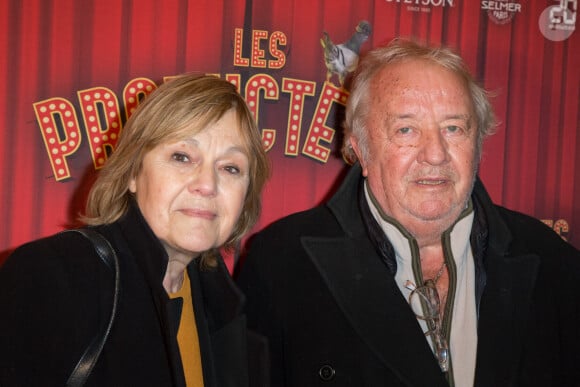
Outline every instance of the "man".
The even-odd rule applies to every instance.
[[[249,325],[270,338],[272,386],[487,386],[580,386],[580,253],[539,221],[493,204],[477,175],[483,141],[495,124],[486,92],[476,84],[460,57],[447,49],[432,49],[398,39],[385,47],[372,50],[359,64],[346,110],[345,155],[358,160],[328,204],[280,220],[255,236],[238,281],[248,298]]]

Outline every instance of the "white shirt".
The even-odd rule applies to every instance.
[[[448,304],[452,301],[452,305],[446,305],[446,315],[445,320],[451,324],[451,332],[449,342],[451,357],[453,377],[456,386],[461,387],[473,386],[475,373],[475,366],[477,346],[477,319],[475,297],[475,266],[470,244],[470,237],[474,216],[473,209],[464,213],[454,225],[442,235],[443,250],[446,254],[445,259],[449,275],[449,291],[447,297]],[[397,267],[395,279],[402,294],[408,301],[411,291],[404,286],[408,280],[418,286],[423,284],[418,283],[422,275],[413,271],[413,263],[415,259],[415,267],[420,267],[417,243],[405,229],[393,219],[389,217],[375,205],[365,184],[365,195],[371,212],[391,243],[395,252]],[[421,319],[416,319],[425,333],[428,329],[426,322]],[[428,342],[434,348],[430,336]]]

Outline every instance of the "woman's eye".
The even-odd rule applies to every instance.
[[[240,173],[240,169],[237,167],[233,165],[228,166],[224,167],[224,171],[225,170],[231,174],[238,174]]]
[[[186,163],[190,161],[189,157],[185,154],[181,153],[175,153],[173,154],[172,155],[172,159],[178,162]]]

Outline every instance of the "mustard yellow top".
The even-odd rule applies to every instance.
[[[181,288],[178,292],[169,294],[170,298],[174,298],[183,297],[183,304],[180,322],[177,337],[183,368],[185,376],[186,386],[191,387],[204,387],[198,335],[195,319],[190,280],[186,269],[185,271],[183,284]]]

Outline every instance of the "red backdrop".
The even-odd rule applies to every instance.
[[[256,114],[273,167],[273,176],[265,191],[263,214],[256,231],[281,216],[316,205],[331,193],[347,167],[338,153],[341,133],[339,120],[347,93],[340,89],[336,75],[328,83],[320,38],[325,30],[336,44],[347,40],[360,20],[369,20],[373,34],[361,47],[363,52],[397,36],[412,37],[453,47],[463,55],[476,77],[497,96],[492,101],[501,124],[496,135],[486,143],[481,175],[495,201],[543,220],[576,246],[580,246],[580,141],[579,130],[580,38],[576,30],[576,0],[481,1],[463,0],[239,0],[158,0],[4,0],[0,2],[0,166],[0,213],[4,222],[0,234],[0,263],[15,246],[72,225],[82,206],[87,189],[140,95],[146,94],[167,76],[193,71],[219,74],[237,83]]]

